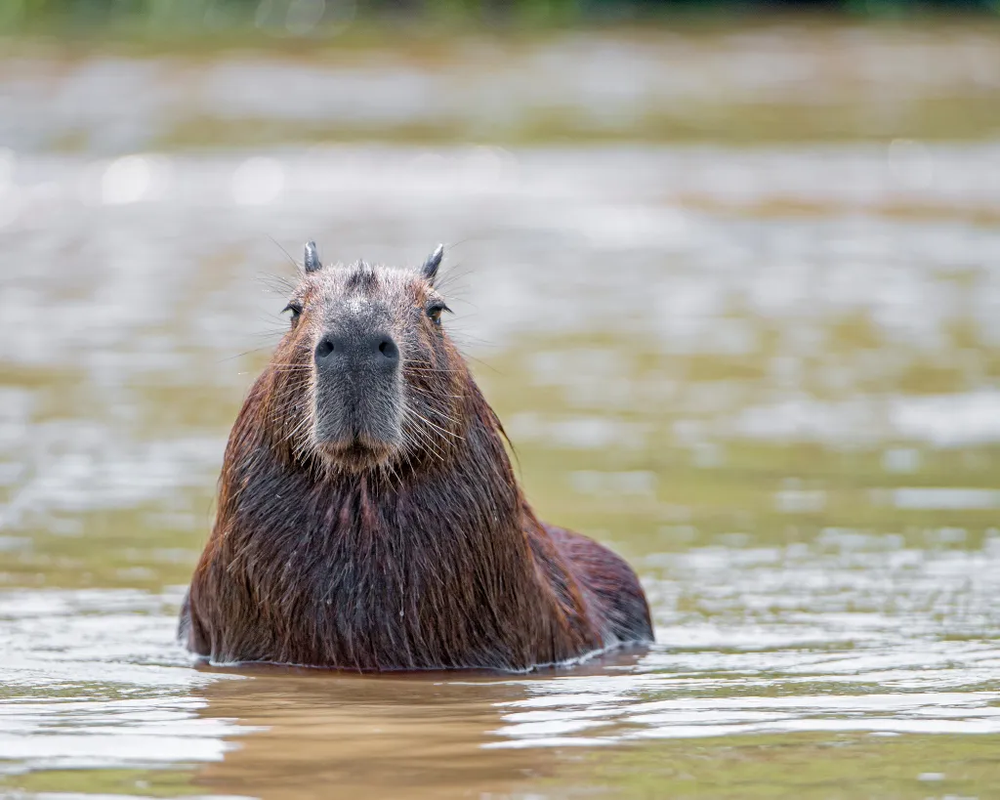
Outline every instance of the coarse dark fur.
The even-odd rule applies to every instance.
[[[475,668],[518,670],[574,659],[603,648],[653,639],[649,610],[636,575],[620,557],[584,536],[539,522],[522,493],[505,449],[503,429],[439,321],[444,302],[433,286],[442,251],[436,251],[419,271],[365,265],[323,267],[307,246],[305,273],[289,304],[294,320],[265,370],[254,383],[230,434],[220,479],[216,523],[194,574],[182,613],[180,634],[188,649],[217,663],[261,661],[364,670]],[[370,434],[324,433],[317,374],[317,343],[345,315],[378,320],[399,347],[398,377],[378,380],[377,404],[351,412],[373,421]],[[333,382],[347,392],[347,378],[334,376]]]

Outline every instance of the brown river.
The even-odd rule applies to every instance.
[[[0,797],[58,800],[165,797],[252,798],[986,798],[1000,793],[1000,36],[987,25],[905,29],[781,27],[736,31],[561,37],[518,43],[459,39],[438,52],[227,50],[213,55],[120,49],[64,52],[53,42],[9,43],[0,60]],[[178,604],[208,530],[224,442],[244,392],[283,330],[284,286],[310,237],[327,260],[415,264],[440,241],[447,243],[445,291],[456,314],[446,321],[511,435],[527,494],[544,517],[605,541],[636,565],[652,605],[658,640],[648,650],[527,675],[441,673],[374,677],[269,667],[197,667],[173,639]]]

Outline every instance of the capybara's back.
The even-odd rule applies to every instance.
[[[256,379],[233,427],[225,453],[214,528],[194,574],[182,614],[181,635],[190,650],[217,663],[262,661],[365,670],[472,668],[519,670],[570,660],[614,645],[653,639],[648,606],[635,574],[620,557],[584,536],[539,522],[524,498],[512,470],[499,423],[443,327],[441,317],[448,309],[434,285],[443,250],[439,247],[419,269],[404,270],[364,264],[322,267],[311,242],[306,248],[303,278],[287,303],[292,323],[264,372]]]

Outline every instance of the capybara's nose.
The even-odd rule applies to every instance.
[[[389,371],[395,369],[399,362],[399,350],[393,338],[385,332],[363,333],[329,333],[322,337],[315,350],[316,366],[323,369],[330,368],[372,368]]]

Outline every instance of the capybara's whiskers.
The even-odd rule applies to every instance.
[[[444,368],[411,367],[413,376],[428,375],[451,375],[460,374],[459,370]]]
[[[425,425],[443,434],[459,440],[463,438],[462,436],[452,431],[450,431],[436,424],[412,408],[407,408],[408,413]]]
[[[413,425],[411,419],[414,412],[407,410],[407,417],[411,424],[403,428],[403,435],[408,438],[408,443],[415,444],[428,451],[440,460],[445,461],[445,456],[435,441],[426,430],[422,429],[419,425]]]

